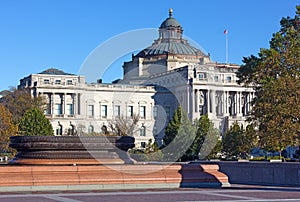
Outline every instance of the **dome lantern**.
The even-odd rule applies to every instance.
[[[165,21],[164,20],[160,26],[159,31],[159,33],[160,39],[164,40],[177,39],[181,39],[183,30],[181,26],[176,19],[172,17],[173,15],[173,11],[170,7],[169,12],[169,16]]]

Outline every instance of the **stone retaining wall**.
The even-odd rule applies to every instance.
[[[218,164],[220,168],[219,170],[227,175],[230,183],[235,184],[247,184],[262,185],[285,186],[300,186],[300,163],[276,162],[213,162],[214,164]]]
[[[98,190],[105,189],[114,189],[169,188],[192,187],[221,187],[230,186],[228,182],[228,177],[224,174],[218,171],[219,167],[217,164],[211,165],[181,165],[177,164],[169,165],[146,165],[90,165],[68,166],[48,166],[38,165],[34,166],[26,165],[4,165],[0,166],[0,192],[15,191],[28,191],[51,190],[87,190],[94,189]]]

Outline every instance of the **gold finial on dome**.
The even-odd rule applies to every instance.
[[[171,7],[169,10],[169,17],[172,17],[173,9]]]

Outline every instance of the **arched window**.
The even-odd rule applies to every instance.
[[[146,136],[146,127],[144,126],[143,125],[140,129],[140,136]]]
[[[88,130],[89,135],[90,134],[94,132],[94,126],[93,125],[89,125]]]

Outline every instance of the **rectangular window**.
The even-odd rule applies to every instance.
[[[44,79],[44,84],[50,84],[50,83],[49,79]]]
[[[153,108],[153,115],[154,119],[156,119],[158,115],[158,109],[155,105]]]
[[[107,105],[101,105],[101,117],[106,118],[107,116]]]
[[[61,80],[55,80],[55,84],[61,84]]]
[[[140,118],[145,119],[146,117],[146,106],[140,106],[140,113],[139,114]]]
[[[144,148],[142,149],[146,148],[146,142],[141,142],[141,148]]]
[[[218,80],[218,76],[214,76],[214,82],[218,82],[219,78]]]
[[[87,112],[89,117],[93,117],[94,115],[94,105],[88,105],[88,109]]]
[[[144,126],[143,125],[140,129],[140,136],[146,136],[146,127]]]
[[[67,85],[72,85],[73,83],[73,81],[71,80],[67,80]]]
[[[231,76],[227,76],[226,78],[226,82],[230,83],[231,81]]]
[[[199,73],[198,77],[201,81],[202,80],[206,79],[206,74],[204,73]]]
[[[165,109],[166,115],[166,117],[169,121],[171,118],[171,111],[170,106],[166,106]]]
[[[133,106],[128,106],[127,111],[128,109],[127,114],[128,117],[133,117]]]
[[[158,133],[157,128],[155,125],[153,128],[153,135],[157,135],[157,131]]]
[[[54,114],[57,115],[62,115],[62,104],[55,104],[54,109]]]
[[[119,117],[120,115],[120,106],[119,105],[115,105],[114,108],[114,116]]]
[[[74,114],[73,109],[73,104],[67,104],[66,107],[66,114],[69,115],[73,115]]]

